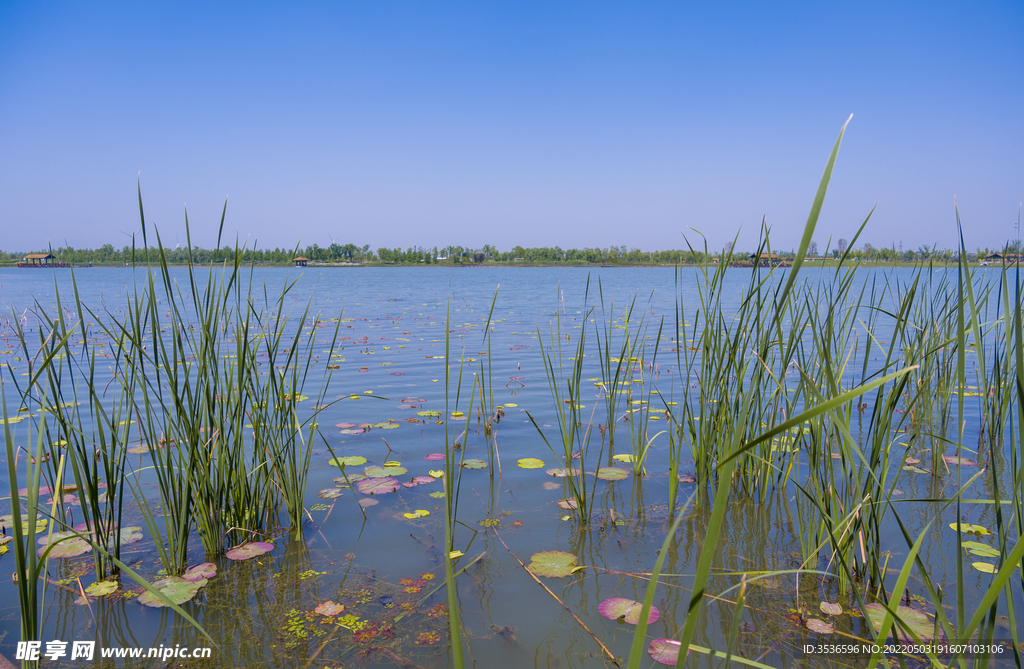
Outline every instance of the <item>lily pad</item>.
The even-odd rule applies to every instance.
[[[271,551],[274,547],[272,543],[264,542],[252,542],[232,549],[226,552],[225,556],[229,559],[234,560],[248,560]]]
[[[317,613],[326,616],[334,616],[344,612],[345,606],[332,601],[327,601],[318,605],[314,610]]]
[[[571,476],[576,476],[580,474],[580,470],[575,468],[553,468],[546,470],[546,473],[557,478],[561,478]]]
[[[833,625],[817,619],[811,618],[806,623],[807,628],[814,632],[821,634],[831,634],[835,632]]]
[[[435,498],[443,498],[445,497],[445,493],[440,491],[438,491],[430,493],[430,497]]]
[[[356,466],[361,465],[367,462],[367,458],[360,456],[344,456],[346,457],[334,458],[328,461],[328,464],[336,466]]]
[[[964,458],[951,455],[943,455],[942,458],[947,464],[955,465],[970,466],[977,466],[977,462]]]
[[[75,557],[91,551],[92,547],[87,541],[76,536],[75,532],[56,532],[48,537],[44,536],[39,539],[41,546],[36,553],[41,557],[49,550],[49,558],[66,558]]]
[[[370,495],[383,494],[393,492],[399,488],[401,484],[398,480],[390,477],[377,477],[367,479],[358,483],[357,485],[361,493]]]
[[[578,558],[570,553],[559,551],[543,551],[532,555],[528,569],[536,575],[554,578],[568,576],[578,567]]]
[[[14,518],[13,514],[8,514],[0,517],[0,526],[9,530],[13,527]],[[45,531],[47,527],[47,519],[37,517],[36,522],[36,531],[37,533]],[[21,519],[22,527],[27,530],[28,520],[28,514],[21,514]]]
[[[435,479],[442,478],[444,475],[444,471],[440,470],[430,470],[429,473],[430,476]]]
[[[425,411],[420,411],[415,415],[426,417],[440,417],[443,413],[439,411],[423,410]]]
[[[635,625],[639,623],[642,607],[642,603],[629,599],[616,597],[607,599],[601,602],[598,608],[600,614],[605,617],[612,620],[617,620],[621,618],[627,623]],[[648,618],[648,624],[654,623],[660,616],[660,613],[657,608],[652,605],[649,611]]]
[[[529,469],[535,469],[539,468],[544,467],[544,463],[542,460],[535,458],[524,458],[519,460],[518,461],[518,466],[522,468]]]
[[[340,488],[329,488],[321,490],[318,494],[318,497],[324,499],[335,499],[341,497],[344,491]]]
[[[345,435],[349,435],[362,434],[366,431],[362,428],[352,428],[340,430],[339,434]]]
[[[602,467],[597,470],[596,475],[598,479],[609,481],[616,481],[625,479],[629,474],[628,470],[615,467]]]
[[[143,539],[142,528],[138,526],[123,527],[108,541],[107,550],[113,550],[115,542],[119,543],[123,546],[139,542]]]
[[[990,533],[985,527],[978,525],[954,522],[949,524],[949,527],[955,531],[959,531],[968,534],[974,534],[978,536],[982,536],[990,534]]]
[[[172,602],[177,605],[183,604],[195,597],[201,587],[206,584],[207,580],[195,581],[186,581],[179,577],[172,576],[157,581],[152,584],[166,597]],[[139,602],[146,606],[157,608],[167,606],[167,604],[152,592],[148,591],[139,596]]]
[[[902,624],[895,620],[892,629],[897,635],[901,642],[915,642],[914,638],[909,631],[903,628],[904,625],[923,642],[935,641],[933,633],[934,628],[932,620],[923,612],[903,606],[897,606],[897,614],[902,622]],[[879,632],[887,612],[884,606],[878,603],[872,603],[865,606],[867,615],[875,631]]]
[[[385,423],[379,423],[373,424],[373,427],[378,429],[387,430],[397,429],[399,427],[399,423],[394,423],[389,422]]]
[[[626,463],[634,462],[634,457],[630,454],[618,454],[613,456],[614,460]]]
[[[386,478],[386,477],[402,475],[408,472],[407,468],[399,466],[397,467],[389,467],[371,466],[364,469],[364,471],[368,477],[373,478]]]
[[[120,585],[115,581],[98,581],[85,588],[86,595],[97,597],[108,595],[116,591]]]
[[[972,567],[981,572],[986,573],[996,573],[996,568],[994,564],[978,561],[972,563]]]
[[[487,462],[481,459],[473,458],[468,458],[462,462],[462,466],[467,469],[482,469],[487,467]]]
[[[343,422],[335,425],[335,427],[337,427],[343,429],[349,429],[355,427],[355,423]]]
[[[820,610],[825,613],[829,615],[836,616],[841,615],[843,611],[841,605],[822,601],[819,606]]]
[[[333,481],[336,487],[349,487],[348,482],[356,483],[365,479],[368,478],[365,474],[359,473],[351,473],[347,475],[348,481],[346,481],[345,477],[335,477]]]
[[[379,504],[378,500],[370,498],[363,498],[358,501],[360,506],[366,508]]]
[[[184,573],[181,578],[186,581],[193,582],[197,582],[207,580],[213,577],[217,574],[216,564],[207,562],[194,565],[188,568]]]
[[[417,476],[412,479],[412,482],[418,485],[423,485],[428,484],[434,482],[434,477],[428,476]]]
[[[411,513],[404,513],[405,518],[414,519],[421,518],[427,516],[430,512],[426,510],[417,510]]]
[[[557,504],[560,508],[569,510],[578,508],[578,504],[577,500],[562,499],[564,500],[558,500]]]
[[[126,453],[135,454],[143,454],[148,452],[151,450],[147,444],[140,444],[128,448]]]
[[[961,545],[972,554],[982,557],[998,557],[1001,552],[997,549],[981,543],[972,541],[964,541]]]
[[[441,453],[433,453],[424,457],[425,460],[430,461],[442,461],[446,458],[445,454]]]
[[[413,398],[403,398],[400,403],[407,404],[413,404],[422,403],[426,401],[425,399]]]
[[[671,639],[664,638],[654,640],[649,644],[648,651],[649,655],[657,662],[662,664],[674,666],[678,661],[678,657],[682,647],[681,643]]]

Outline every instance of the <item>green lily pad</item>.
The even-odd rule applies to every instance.
[[[528,569],[536,575],[554,578],[568,576],[578,568],[578,558],[570,553],[559,551],[543,551],[532,555]]]
[[[142,540],[143,536],[141,527],[135,526],[121,528],[114,536],[111,536],[106,547],[107,550],[113,550],[116,542],[122,546],[136,543]]]
[[[202,586],[206,584],[206,578],[199,581],[187,581],[180,577],[171,576],[157,581],[152,584],[166,597],[177,606],[194,598]],[[146,606],[157,608],[168,606],[165,602],[152,592],[148,591],[139,596],[139,602]]]
[[[108,595],[118,590],[119,584],[115,581],[98,581],[85,588],[86,594],[94,597],[98,597]]]
[[[996,573],[996,566],[990,563],[978,561],[972,563],[972,567],[981,572],[986,573]]]
[[[437,498],[443,498],[445,497],[445,493],[440,491],[438,491],[430,493],[430,497]]]
[[[609,481],[616,481],[625,479],[629,474],[628,470],[615,467],[602,467],[597,470],[596,475],[598,479]]]
[[[473,458],[468,458],[462,462],[462,466],[467,469],[482,469],[487,467],[487,462],[481,459]]]
[[[985,527],[978,525],[954,522],[949,524],[949,527],[955,531],[959,531],[966,534],[974,534],[978,536],[982,536],[990,534],[990,533]]]
[[[399,428],[399,424],[397,423],[385,422],[387,423],[376,423],[371,426],[378,429],[387,430],[391,430]]]
[[[901,621],[895,621],[892,629],[897,635],[901,642],[915,642],[912,632],[923,642],[935,641],[933,621],[925,613],[901,605],[897,607],[897,615]],[[875,631],[879,632],[887,612],[884,606],[878,603],[872,603],[865,606],[867,616]]]
[[[13,527],[14,517],[12,513],[6,515],[0,516],[0,526],[10,531]],[[47,529],[47,520],[37,516],[36,523],[36,533],[43,532]],[[27,514],[21,514],[21,523],[23,528],[27,530],[29,520]]]
[[[529,469],[535,469],[544,467],[545,463],[541,460],[537,458],[525,458],[518,460],[518,466],[522,468]]]
[[[972,541],[964,541],[961,545],[972,554],[982,557],[999,557],[1000,551],[997,549],[981,543]]]
[[[371,466],[364,469],[366,475],[371,478],[386,478],[386,477],[402,475],[408,472],[407,468],[399,466],[395,467],[389,467]]]
[[[819,606],[820,610],[828,615],[837,616],[843,613],[842,607],[838,604],[835,604],[824,601],[822,601]]]
[[[367,462],[367,458],[360,456],[344,456],[346,457],[334,458],[328,461],[328,464],[336,466],[356,466],[361,465]]]
[[[354,483],[364,480],[368,478],[365,474],[359,473],[350,473],[352,474],[347,474],[348,482],[346,481],[345,477],[335,477],[333,481],[336,487],[349,487],[347,483],[349,482]]]
[[[41,557],[49,550],[49,558],[66,558],[75,557],[91,551],[92,547],[87,541],[77,536],[77,532],[56,532],[51,535],[42,537],[37,541],[41,546],[36,553]]]
[[[416,415],[424,417],[439,417],[442,415],[442,411],[423,410],[425,411],[419,411]]]

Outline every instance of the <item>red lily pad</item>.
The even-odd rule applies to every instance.
[[[401,475],[407,473],[407,468],[399,466],[371,466],[364,469],[367,476],[371,478],[383,478]]]
[[[356,484],[360,492],[371,495],[382,494],[393,492],[400,487],[400,482],[396,479],[389,477],[379,477],[377,478],[369,478]]]
[[[418,485],[423,485],[434,482],[435,480],[432,476],[416,476],[411,480]]]
[[[674,666],[678,661],[678,657],[682,647],[681,643],[671,639],[664,638],[654,640],[649,644],[648,651],[649,655],[657,662],[662,664]]]
[[[947,464],[955,465],[972,466],[977,466],[977,462],[964,458],[951,455],[943,455],[942,458]]]
[[[639,623],[642,607],[642,603],[629,599],[616,597],[607,599],[600,603],[598,610],[601,615],[611,620],[617,620],[621,618],[627,623],[635,625]],[[648,618],[648,624],[654,623],[660,616],[660,613],[657,608],[652,605],[649,611]]]
[[[318,605],[314,610],[317,613],[326,616],[334,616],[344,612],[345,606],[332,601],[327,601]]]
[[[843,613],[842,607],[839,604],[835,604],[824,601],[822,601],[819,606],[820,610],[828,615],[837,616]]]
[[[424,457],[425,460],[430,461],[442,461],[446,458],[445,454],[441,453],[433,453]]]
[[[578,508],[578,504],[577,500],[564,499],[558,501],[557,504],[560,508],[569,510]]]
[[[181,578],[186,581],[193,582],[199,582],[214,577],[217,573],[217,569],[215,563],[201,563],[189,567],[184,573]]]
[[[833,625],[817,619],[811,618],[806,621],[806,627],[812,631],[821,634],[831,634],[835,632]]]
[[[248,560],[271,551],[274,547],[272,543],[264,542],[252,542],[227,551],[225,555],[228,559],[235,560]]]
[[[343,422],[335,425],[335,427],[343,429],[347,429],[354,428],[356,424],[347,422]]]

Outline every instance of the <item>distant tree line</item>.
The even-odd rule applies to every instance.
[[[241,262],[268,265],[288,265],[298,256],[315,263],[442,264],[477,264],[481,263],[522,264],[666,265],[697,264],[720,259],[731,252],[728,246],[715,253],[685,250],[644,251],[624,246],[565,249],[558,247],[514,247],[506,252],[488,244],[480,248],[453,245],[427,248],[421,246],[371,249],[370,245],[338,244],[323,246],[314,243],[306,247],[263,249],[239,249],[226,245],[218,249],[176,247],[162,249],[168,262],[174,264],[221,262],[234,259],[237,251],[241,252]],[[865,242],[859,249],[850,248],[846,239],[840,239],[820,256],[817,242],[810,242],[807,255],[813,258],[837,258],[845,254],[854,259],[881,262],[951,261],[956,259],[958,252],[926,245],[913,249],[877,247]],[[97,249],[78,249],[68,246],[24,252],[0,252],[0,261],[19,262],[26,253],[49,252],[58,260],[74,264],[120,265],[146,262],[147,249],[125,245],[120,250],[109,243]],[[1024,248],[1019,239],[1000,249],[979,248],[970,256],[979,260],[993,253],[1019,255]],[[779,259],[792,260],[796,250],[783,251],[772,249]],[[748,260],[753,252],[732,251],[733,260]],[[149,258],[154,261],[159,258],[159,250],[152,246],[148,251]]]

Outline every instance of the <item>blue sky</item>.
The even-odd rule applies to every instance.
[[[740,230],[740,247],[751,247],[766,216],[775,248],[795,248],[827,156],[843,122],[853,113],[815,239],[850,237],[874,205],[878,207],[861,240],[880,246],[956,245],[953,199],[957,197],[969,248],[998,245],[1015,235],[1018,206],[1024,198],[1024,3],[547,3],[535,2],[141,3],[45,3],[0,1],[0,250],[124,245],[139,228],[135,183],[140,173],[147,217],[170,243],[184,242],[184,208],[187,202],[194,244],[212,246],[224,198],[229,197],[226,232],[264,247],[341,243],[378,246],[636,246],[647,250],[685,247],[681,233],[696,227],[716,249]]]

